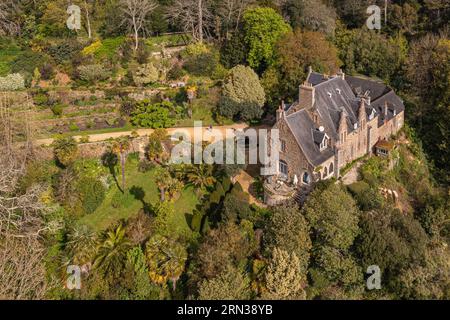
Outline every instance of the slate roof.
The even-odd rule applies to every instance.
[[[321,152],[317,143],[315,143],[313,135],[316,131],[315,124],[309,116],[306,110],[301,110],[290,115],[286,116],[286,120],[289,127],[291,131],[295,137],[298,144],[302,150],[309,162],[315,166],[319,165],[333,156],[334,154],[333,150],[330,147]]]
[[[327,160],[334,155],[334,151],[330,147],[320,152],[319,145],[323,140],[325,134],[337,140],[339,139],[338,129],[342,114],[346,115],[348,130],[349,133],[356,129],[354,126],[358,121],[358,115],[361,96],[365,95],[369,96],[371,100],[371,104],[366,106],[366,114],[367,120],[373,111],[378,118],[378,126],[383,125],[384,121],[385,104],[388,108],[387,120],[390,120],[397,114],[404,110],[403,101],[396,95],[392,89],[382,83],[369,79],[358,77],[345,76],[345,81],[341,76],[326,77],[320,73],[310,72],[307,81],[312,84],[315,89],[315,102],[313,107],[318,113],[325,130],[320,132],[306,110],[302,109],[286,116],[286,120],[291,131],[295,137],[298,144],[311,164],[317,166]],[[293,104],[285,107],[286,112],[297,103]]]
[[[386,94],[392,90],[382,82],[375,81],[375,80],[362,77],[346,76],[345,75],[345,79],[355,94],[364,94],[367,92],[373,101]]]

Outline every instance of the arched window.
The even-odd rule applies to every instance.
[[[329,174],[332,174],[334,171],[334,167],[333,163],[330,163],[329,170]]]
[[[328,175],[328,169],[326,166],[324,169],[323,175],[323,179],[325,179]]]
[[[305,172],[303,175],[302,179],[303,183],[308,184],[311,182],[310,176],[308,172]]]
[[[286,162],[282,160],[280,160],[279,163],[279,170],[281,174],[287,176],[288,174],[288,166]]]

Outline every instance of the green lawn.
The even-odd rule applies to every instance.
[[[0,42],[4,42],[0,45],[0,76],[4,76],[10,73],[10,63],[21,53],[21,49],[11,41],[3,38],[0,38]]]
[[[144,173],[138,172],[137,167],[138,161],[132,157],[127,163],[126,174],[126,186],[127,190],[125,196],[121,197],[121,206],[114,208],[112,205],[115,197],[120,196],[121,192],[115,184],[111,188],[108,192],[104,201],[95,212],[80,219],[80,223],[91,226],[94,230],[99,231],[106,229],[112,224],[122,219],[127,219],[138,213],[143,207],[143,202],[137,199],[130,193],[130,189],[141,188],[144,196],[143,201],[148,204],[156,204],[159,200],[159,192],[153,178],[154,170]],[[182,192],[180,197],[174,203],[175,213],[169,224],[170,230],[176,234],[191,235],[191,230],[185,217],[191,215],[193,210],[198,203],[198,199],[192,187],[187,187]]]

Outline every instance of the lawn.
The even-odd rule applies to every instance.
[[[21,49],[12,42],[12,41],[4,39],[5,38],[0,38],[0,42],[2,42],[2,44],[0,44],[0,76],[4,76],[10,73],[10,63],[21,53]]]
[[[159,192],[154,180],[154,169],[144,173],[138,171],[137,166],[138,160],[130,157],[126,166],[126,186],[127,190],[124,196],[119,195],[121,192],[115,183],[108,192],[103,202],[95,212],[80,219],[79,223],[91,226],[94,230],[99,231],[104,230],[114,223],[122,219],[127,219],[137,214],[144,206],[143,202],[150,204],[156,204],[159,200]],[[191,235],[191,230],[188,224],[187,219],[194,209],[198,202],[198,199],[192,187],[188,186],[182,192],[180,197],[174,203],[175,213],[169,223],[169,227],[171,231],[179,235]],[[143,201],[138,199],[131,193],[137,193],[129,190],[138,190],[143,196]],[[117,198],[119,198],[120,206],[117,206]],[[113,207],[113,203],[116,203],[116,208]]]

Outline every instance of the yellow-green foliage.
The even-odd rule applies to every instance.
[[[107,58],[110,59],[114,58],[117,54],[120,47],[126,39],[123,37],[118,37],[116,38],[110,38],[102,40],[98,40],[94,42],[90,45],[86,47],[82,50],[82,54],[86,56],[93,55],[97,59],[103,59]]]
[[[82,50],[82,54],[86,56],[91,55],[95,55],[95,54],[99,49],[102,45],[101,41],[99,40],[98,40],[94,42],[93,43],[86,47]]]

